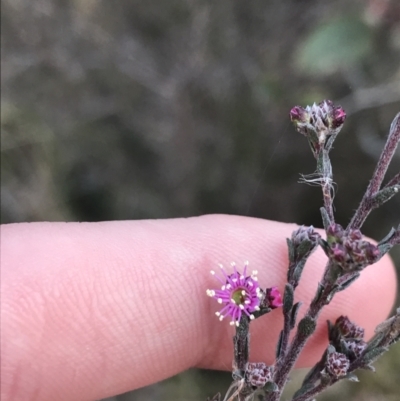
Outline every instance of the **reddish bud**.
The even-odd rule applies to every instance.
[[[344,110],[340,107],[336,107],[333,112],[333,116],[332,123],[331,123],[333,128],[337,128],[342,126],[346,118],[346,114]]]
[[[335,328],[336,327],[340,335],[344,338],[359,339],[363,339],[364,335],[364,329],[351,321],[350,320],[347,316],[341,316],[336,320],[335,324]]]
[[[283,305],[282,298],[281,294],[277,287],[271,287],[266,290],[266,300],[268,303],[268,307],[272,309],[275,309],[282,306]]]
[[[343,109],[339,106],[334,106],[333,102],[329,100],[324,100],[318,104],[314,104],[305,108],[298,106],[293,107],[290,112],[290,118],[296,127],[297,131],[306,136],[309,141],[315,157],[317,157],[320,152],[325,146],[328,139],[333,138],[329,143],[329,149],[331,148],[333,141],[343,125],[346,115]]]
[[[339,224],[332,224],[327,229],[327,240],[323,248],[328,257],[338,265],[347,271],[357,271],[361,270],[368,265],[375,263],[380,258],[380,252],[378,247],[366,241],[362,240],[362,233],[358,230],[352,230],[347,234]]]
[[[353,361],[359,358],[367,347],[367,343],[362,340],[344,340],[343,345],[346,350],[346,354],[350,360],[351,361]]]
[[[335,378],[341,377],[346,375],[349,367],[350,366],[350,362],[348,358],[344,354],[336,352],[331,352],[333,353],[328,354],[326,364],[326,370],[329,374]]]
[[[247,382],[251,384],[254,387],[260,388],[264,387],[266,383],[272,381],[273,375],[273,366],[268,366],[264,363],[260,362],[261,363],[248,363],[246,370],[246,378]]]

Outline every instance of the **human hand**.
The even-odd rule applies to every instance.
[[[295,225],[237,216],[214,215],[184,219],[90,223],[38,223],[5,225],[1,227],[1,399],[5,401],[17,400],[64,401],[93,400],[117,394],[156,382],[192,367],[231,370],[233,328],[226,322],[219,322],[214,313],[219,307],[207,297],[205,290],[216,285],[209,272],[218,263],[250,261],[250,268],[257,269],[260,283],[263,288],[276,285],[282,290],[286,279],[287,259],[286,237],[290,237]],[[370,338],[376,325],[386,318],[394,302],[396,287],[395,273],[389,257],[385,256],[375,265],[366,269],[352,287],[336,296],[334,300],[322,313],[317,330],[299,361],[299,366],[309,366],[317,361],[326,346],[326,319],[334,320],[343,313],[366,329],[366,337]],[[252,323],[251,359],[273,363],[276,341],[283,322],[280,310],[276,310]],[[304,302],[310,302],[324,269],[326,257],[319,249],[310,258],[296,294]]]

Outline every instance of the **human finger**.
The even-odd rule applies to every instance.
[[[259,271],[259,282],[264,287],[277,286],[283,290],[286,275],[287,255],[285,240],[297,226],[258,219],[233,216],[204,216],[198,218],[125,222],[84,223],[42,223],[9,225],[1,227],[2,289],[2,399],[79,400],[92,400],[120,393],[158,381],[194,366],[230,370],[232,357],[232,328],[225,322],[219,322],[214,313],[218,308],[205,294],[206,289],[216,285],[208,271],[218,263],[250,261],[250,265]],[[365,328],[367,335],[371,335],[374,326],[385,318],[394,301],[395,281],[394,270],[389,258],[385,258],[367,270],[351,288],[338,295],[322,315],[317,332],[300,362],[308,366],[319,357],[326,343],[326,320],[345,314]],[[276,311],[252,323],[251,359],[272,363],[277,337],[282,325],[281,312]],[[322,252],[317,251],[309,260],[296,296],[306,303],[311,299],[323,271],[326,260]]]

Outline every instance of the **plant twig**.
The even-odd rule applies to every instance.
[[[389,135],[373,175],[362,200],[359,206],[347,228],[347,231],[361,228],[365,220],[373,208],[373,204],[372,199],[378,192],[380,188],[387,170],[400,140],[400,113],[398,113],[391,124]]]

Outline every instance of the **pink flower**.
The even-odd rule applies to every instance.
[[[224,305],[222,309],[215,313],[221,321],[227,316],[231,318],[230,324],[238,326],[243,313],[253,320],[254,318],[253,312],[260,310],[260,300],[262,293],[257,280],[257,271],[253,271],[250,276],[246,276],[248,262],[246,262],[244,267],[243,274],[238,272],[234,263],[232,265],[235,273],[228,275],[221,264],[220,267],[223,277],[217,276],[214,271],[210,272],[222,283],[221,290],[207,290],[207,295],[217,300],[219,303]]]

